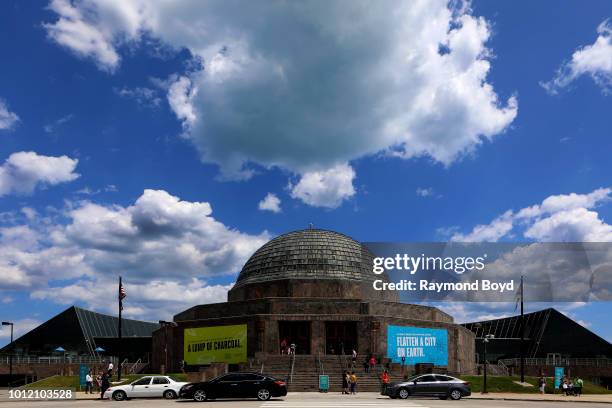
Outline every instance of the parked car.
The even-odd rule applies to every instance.
[[[424,374],[413,376],[402,382],[391,384],[387,389],[386,394],[393,399],[398,398],[405,399],[411,396],[435,396],[444,399],[450,398],[457,401],[463,397],[471,396],[470,383],[450,376],[438,374]]]
[[[235,372],[222,375],[209,381],[188,384],[183,386],[180,390],[179,397],[185,399],[191,399],[202,402],[208,399],[227,398],[256,398],[263,401],[270,399],[272,397],[281,397],[287,395],[287,386],[285,382],[274,378],[265,374],[244,372]]]
[[[188,382],[179,382],[169,376],[145,376],[129,384],[113,386],[107,389],[103,398],[111,398],[117,401],[121,401],[131,398],[157,398],[174,399],[178,397],[180,389]]]

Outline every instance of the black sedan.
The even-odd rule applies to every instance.
[[[393,399],[398,398],[405,399],[411,396],[433,396],[442,399],[450,398],[457,401],[463,397],[471,395],[470,383],[450,376],[438,374],[425,374],[411,377],[402,382],[392,384],[387,388],[386,395]]]
[[[281,397],[287,395],[287,386],[285,382],[274,378],[267,375],[258,373],[237,372],[222,375],[209,381],[185,384],[179,391],[179,398],[186,399],[191,399],[202,402],[208,399],[227,398],[256,398],[263,401],[270,399],[272,397]]]

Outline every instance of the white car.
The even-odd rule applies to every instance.
[[[180,388],[188,383],[186,382],[178,382],[169,376],[145,376],[129,384],[123,385],[112,386],[105,391],[104,398],[111,398],[117,401],[122,401],[131,398],[157,398],[174,399],[178,397]]]

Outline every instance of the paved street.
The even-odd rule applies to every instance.
[[[67,406],[82,407],[119,406],[129,408],[146,408],[169,407],[179,408],[196,407],[231,408],[366,408],[376,407],[395,408],[430,408],[449,407],[466,408],[470,407],[495,408],[524,408],[536,406],[544,408],[574,408],[606,406],[612,406],[612,399],[608,396],[601,396],[600,401],[605,403],[596,404],[584,402],[575,399],[569,399],[562,403],[555,401],[528,401],[494,400],[482,399],[477,396],[459,401],[447,401],[436,399],[423,399],[393,400],[382,397],[375,393],[362,393],[355,396],[343,396],[339,394],[293,393],[282,399],[277,399],[262,403],[254,400],[228,400],[199,403],[191,401],[175,401],[136,399],[124,402],[92,400],[48,401],[0,402],[0,407],[5,408],[34,407],[41,408],[50,407],[55,408]],[[6,391],[0,391],[0,396],[6,395]]]

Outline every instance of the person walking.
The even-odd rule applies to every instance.
[[[114,366],[112,362],[113,361],[109,361],[109,363],[107,369],[107,373],[108,377],[112,377],[113,373]]]
[[[346,387],[345,394],[348,395],[349,393],[350,386],[351,382],[351,377],[349,371],[345,371],[344,380],[345,378]]]
[[[281,354],[282,355],[286,354],[287,348],[288,343],[286,338],[283,338],[280,344]]]
[[[350,375],[350,393],[354,395],[356,394],[357,380],[357,376],[356,376],[354,371],[352,371]]]
[[[357,355],[357,351],[354,349],[352,349],[352,363],[351,368],[354,369],[356,368]]]
[[[389,383],[390,379],[389,372],[386,370],[385,369],[381,377],[382,383],[381,395],[385,395],[387,394],[387,390]]]
[[[86,386],[85,393],[88,394],[93,394],[93,379],[92,372],[90,369],[86,375]]]
[[[364,361],[363,365],[364,371],[365,373],[369,373],[369,361],[367,357],[366,358]]]
[[[342,374],[342,394],[348,394],[348,384],[347,371],[344,371]]]
[[[582,379],[579,377],[577,377],[575,381],[574,388],[575,395],[579,397],[582,395],[582,391],[584,383]]]
[[[543,376],[541,376],[539,380],[539,389],[541,394],[544,395],[545,393],[546,382],[546,378]]]
[[[101,377],[100,395],[100,399],[104,399],[104,395],[107,389],[111,387],[110,386],[109,377],[107,373],[103,373]]]

